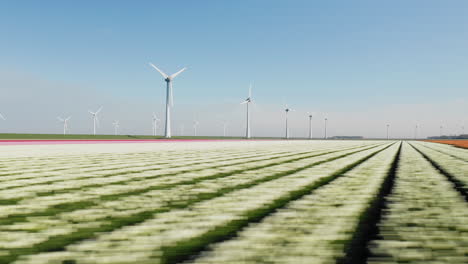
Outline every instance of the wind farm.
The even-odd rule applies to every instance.
[[[0,264],[300,264],[304,263],[366,264],[464,264],[468,263],[468,137],[465,133],[468,107],[466,33],[468,3],[431,1],[349,2],[321,1],[196,1],[90,2],[86,1],[16,1],[0,7],[0,30],[6,38],[0,44],[0,145]]]

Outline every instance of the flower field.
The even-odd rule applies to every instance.
[[[427,142],[369,141],[224,141],[208,142],[65,145],[0,146],[0,263],[285,263],[468,263],[468,150]]]

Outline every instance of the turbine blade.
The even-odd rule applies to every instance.
[[[71,119],[71,116],[70,116],[66,118],[65,121],[67,121]]]
[[[186,67],[183,68],[177,72],[175,73],[170,76],[172,80],[174,78],[181,73],[186,70]]]
[[[151,63],[148,64],[151,66],[159,72],[164,78],[165,79],[167,79],[169,76],[162,71],[153,64]]]
[[[241,105],[244,104],[248,103],[248,101],[246,100],[240,103]]]
[[[249,93],[248,97],[251,98],[252,96],[252,83],[250,83],[249,89]]]
[[[89,113],[93,115],[96,113],[91,112],[93,111],[88,110]]]
[[[97,114],[103,109],[102,105],[96,112],[95,114]]]
[[[65,120],[63,118],[59,117],[56,118],[61,122],[64,122]]]
[[[1,119],[6,120],[6,119],[0,112],[0,117]]]

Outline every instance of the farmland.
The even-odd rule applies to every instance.
[[[447,145],[418,141],[276,141],[207,141],[203,142],[66,145],[0,146],[0,263],[276,263],[468,263],[468,150]]]
[[[468,140],[427,140],[430,142],[446,144],[452,145],[463,148],[467,148],[468,150]]]

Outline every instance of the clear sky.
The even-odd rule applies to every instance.
[[[165,84],[160,75],[147,65],[152,62],[170,74],[185,66],[190,68],[174,80],[174,133],[179,134],[182,126],[186,135],[193,133],[192,125],[194,117],[199,120],[199,135],[222,134],[221,120],[229,120],[228,135],[240,135],[244,132],[245,108],[238,104],[246,97],[249,83],[254,83],[253,95],[256,104],[252,114],[252,136],[279,136],[284,134],[284,113],[282,109],[285,103],[297,111],[290,113],[291,136],[305,136],[307,132],[307,111],[314,112],[314,136],[323,136],[323,118],[329,118],[329,135],[360,135],[368,137],[385,137],[385,124],[390,123],[392,136],[413,137],[415,124],[420,126],[419,136],[438,135],[440,125],[444,126],[444,134],[460,134],[462,125],[468,125],[468,1],[405,0],[383,1],[254,1],[0,1],[0,112],[8,118],[0,122],[0,132],[21,132],[60,133],[61,127],[55,116],[73,115],[69,125],[72,133],[91,133],[92,121],[87,111],[104,106],[99,133],[112,133],[112,120],[120,119],[122,133],[151,134],[151,112],[164,116]]]

